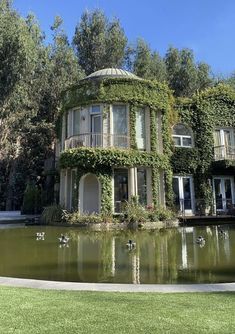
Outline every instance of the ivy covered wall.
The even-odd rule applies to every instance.
[[[106,79],[86,80],[81,81],[79,85],[73,87],[64,93],[62,115],[72,108],[86,106],[97,103],[102,103],[108,105],[116,102],[127,103],[129,107],[130,149],[125,150],[114,148],[92,148],[82,147],[63,151],[60,157],[60,168],[78,168],[79,174],[77,182],[79,183],[80,177],[88,172],[96,174],[101,184],[101,208],[102,212],[110,212],[112,205],[112,170],[113,166],[126,167],[140,166],[145,167],[152,167],[152,184],[153,202],[155,206],[159,205],[160,171],[165,171],[168,188],[167,202],[172,201],[172,177],[171,168],[169,164],[169,159],[172,153],[172,145],[170,128],[172,119],[174,119],[173,98],[170,90],[166,85],[141,79],[139,80],[127,78],[104,78]],[[136,120],[136,112],[139,107],[148,107],[150,115],[150,136],[151,152],[144,152],[137,150],[135,126]],[[161,121],[163,148],[163,153],[159,154],[159,139],[157,135],[158,117],[159,111],[162,115]]]
[[[210,88],[196,95],[191,99],[178,99],[175,106],[178,117],[178,122],[186,124],[192,128],[194,136],[194,148],[174,148],[171,160],[171,164],[174,174],[185,175],[191,174],[194,176],[195,198],[204,200],[207,206],[211,206],[213,197],[212,192],[212,175],[235,175],[234,161],[214,161],[214,129],[217,127],[221,128],[226,127],[231,127],[235,128],[235,93],[233,89],[225,85],[220,84],[215,87]]]

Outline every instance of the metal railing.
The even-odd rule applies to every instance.
[[[112,134],[98,133],[85,133],[80,135],[72,136],[70,137],[65,140],[65,149],[80,147],[100,147],[107,148],[112,147],[125,148],[129,148],[130,146],[130,139],[128,136]]]
[[[212,215],[217,216],[224,215],[235,216],[235,204],[233,204],[232,199],[224,199],[216,198],[218,199],[213,199],[210,205],[203,199],[194,199],[194,203],[193,207],[192,204],[191,200],[188,200],[180,199],[176,202],[175,203],[175,208],[178,213],[178,215],[184,218],[186,215],[187,210],[192,210],[192,215],[199,216],[208,216]]]
[[[231,160],[235,160],[235,147],[231,146],[228,146],[222,145],[220,146],[215,146],[214,149],[214,157],[216,161],[220,160],[224,160],[226,159]]]

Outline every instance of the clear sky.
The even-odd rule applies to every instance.
[[[30,11],[35,13],[41,25],[42,29],[50,39],[50,34],[49,29],[55,16],[58,15],[62,17],[64,21],[64,27],[71,40],[74,33],[75,26],[78,22],[83,11],[87,9],[92,10],[98,8],[102,9],[109,18],[118,17],[130,42],[134,42],[137,37],[142,37],[150,44],[151,48],[157,51],[163,56],[170,45],[180,48],[187,47],[193,49],[197,61],[205,61],[211,66],[214,73],[217,74],[228,75],[235,70],[235,0],[124,0],[15,0],[14,5],[20,12],[24,16]]]

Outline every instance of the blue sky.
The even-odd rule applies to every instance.
[[[52,23],[55,16],[60,15],[64,21],[64,27],[71,40],[74,33],[75,26],[79,20],[82,13],[86,9],[90,10],[98,8],[102,9],[109,18],[118,17],[130,42],[134,42],[137,37],[142,37],[150,44],[151,48],[164,55],[167,49],[171,45],[180,48],[187,47],[193,49],[197,61],[204,61],[211,65],[213,72],[218,75],[222,75],[226,76],[235,70],[235,0],[144,0],[125,0],[47,0],[15,0],[14,5],[24,17],[30,10],[35,13],[40,23],[43,30],[49,38],[50,33],[49,28]]]

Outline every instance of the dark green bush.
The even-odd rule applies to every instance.
[[[31,183],[28,183],[25,190],[23,199],[23,203],[21,211],[22,214],[39,214],[42,212],[41,197],[41,190],[35,185]]]
[[[67,213],[66,210],[63,210],[60,205],[50,205],[52,206],[45,207],[42,213],[41,220],[42,223],[47,225],[50,224],[56,224],[66,222]]]

